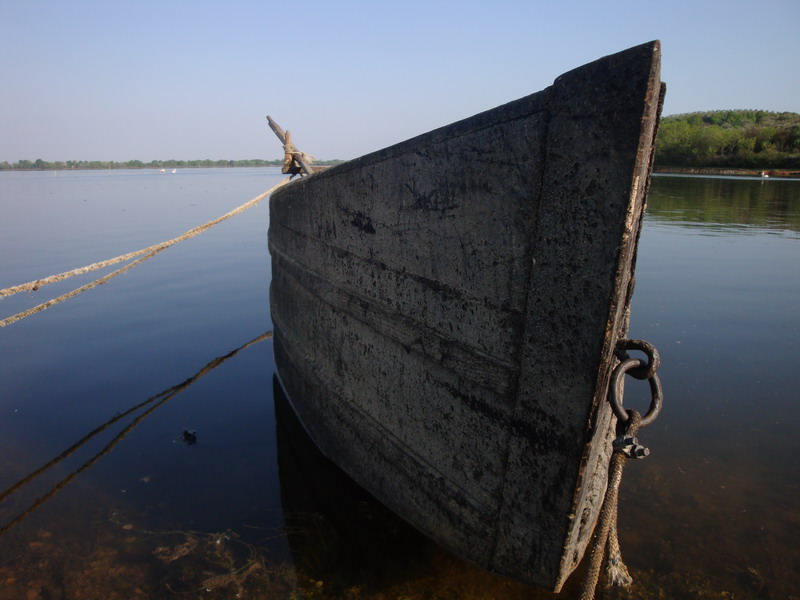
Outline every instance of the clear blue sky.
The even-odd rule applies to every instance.
[[[0,82],[0,160],[111,160],[279,158],[282,150],[264,121],[267,113],[289,130],[300,148],[323,159],[351,158],[542,89],[563,72],[600,57],[652,39],[663,40],[662,78],[669,85],[664,114],[741,107],[800,112],[800,0],[634,1],[604,0],[365,1],[205,0],[154,2],[0,0],[0,50],[3,60]]]

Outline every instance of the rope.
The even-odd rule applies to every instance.
[[[598,521],[597,530],[591,545],[589,563],[579,600],[593,600],[605,556],[605,571],[609,585],[629,585],[632,581],[627,569],[622,560],[618,539],[617,522],[619,489],[625,464],[628,458],[621,448],[615,447],[609,466],[609,481]],[[624,435],[633,437],[637,434],[642,417],[636,410],[630,410]]]
[[[0,537],[40,507],[81,473],[89,468],[110,451],[146,418],[161,406],[211,371],[243,350],[264,340],[272,338],[273,332],[267,331],[237,348],[208,362],[202,369],[186,380],[159,393],[116,416],[93,430],[52,460],[23,478],[0,494],[0,501],[4,500],[20,488],[68,457],[84,444],[117,421],[147,405],[156,402],[152,406],[133,420],[96,454],[38,498],[26,509],[4,525],[0,526]]]
[[[0,290],[0,298],[10,296],[23,291],[35,291],[44,285],[50,284],[93,271],[146,254],[147,256],[89,284],[30,309],[7,318],[0,321],[0,327],[4,327],[56,304],[103,283],[148,259],[165,249],[177,243],[196,236],[217,224],[234,216],[252,207],[288,182],[290,178],[286,178],[268,190],[229,212],[200,226],[194,228],[175,238],[132,252],[65,272]]]
[[[0,327],[4,327],[16,322],[75,296],[83,292],[103,284],[109,280],[123,273],[154,256],[166,248],[166,246],[158,249],[152,252],[146,256],[127,265],[90,283],[41,304],[6,318],[0,321]]]
[[[175,238],[132,252],[65,272],[0,290],[0,298],[8,296],[24,291],[37,291],[41,286],[67,279],[74,276],[83,274],[134,258],[137,256],[165,248],[195,236],[205,231],[215,225],[250,208],[268,196],[280,187],[287,183],[290,179],[286,178],[268,190],[229,212],[213,220],[194,228]]]

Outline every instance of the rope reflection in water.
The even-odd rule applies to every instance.
[[[5,500],[14,493],[68,457],[100,433],[118,421],[150,405],[145,411],[135,418],[96,454],[56,484],[21,513],[0,527],[0,537],[43,505],[81,473],[88,469],[117,445],[132,431],[159,408],[207,374],[243,350],[272,337],[272,331],[267,331],[224,355],[216,357],[188,379],[157,394],[119,414],[93,430],[53,459],[15,483],[0,494],[0,502]]]

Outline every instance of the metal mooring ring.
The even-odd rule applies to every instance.
[[[626,351],[631,350],[636,350],[640,351],[646,355],[649,360],[642,367],[630,370],[629,374],[635,378],[642,380],[651,378],[656,372],[660,365],[660,356],[658,351],[654,345],[644,340],[634,339],[625,339],[618,342],[615,353],[621,362],[631,358]]]
[[[630,417],[623,405],[623,393],[622,386],[625,374],[637,369],[643,369],[647,367],[647,363],[635,358],[627,358],[619,363],[612,373],[609,389],[609,401],[617,418],[621,422],[627,422]],[[648,425],[657,418],[661,410],[663,402],[663,392],[659,376],[654,372],[648,379],[651,395],[649,410],[642,417],[640,427]]]

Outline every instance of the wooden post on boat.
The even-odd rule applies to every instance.
[[[282,173],[291,175],[302,174],[308,175],[312,174],[313,169],[305,154],[297,149],[291,141],[291,133],[282,129],[269,115],[266,116],[269,125],[283,145],[285,154],[284,161],[282,168]]]

